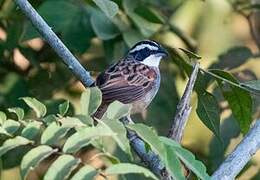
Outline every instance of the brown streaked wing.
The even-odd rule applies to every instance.
[[[131,103],[142,98],[152,88],[156,75],[155,71],[147,66],[139,63],[127,62],[123,62],[124,67],[120,62],[113,66],[113,71],[110,70],[110,68],[106,71],[100,74],[96,81],[97,86],[101,89],[102,93],[103,101],[109,103],[116,100],[126,104]],[[126,75],[124,70],[128,70]]]

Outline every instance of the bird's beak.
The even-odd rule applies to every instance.
[[[158,53],[161,55],[159,56],[166,57],[169,55],[169,54],[165,48],[161,47],[160,48],[158,51]]]

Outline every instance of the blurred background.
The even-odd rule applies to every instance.
[[[182,47],[198,54],[202,57],[200,61],[202,69],[215,68],[228,70],[241,81],[260,79],[260,65],[259,50],[256,44],[260,42],[259,27],[260,17],[257,11],[249,8],[240,9],[240,5],[251,2],[247,0],[149,0],[113,0],[119,5],[120,11],[114,18],[107,18],[91,0],[30,0],[32,4],[80,61],[91,73],[94,77],[112,63],[123,57],[128,48],[138,41],[147,38],[156,40],[169,49]],[[0,0],[0,110],[5,112],[7,108],[17,106],[27,108],[18,97],[30,96],[35,97],[47,105],[49,113],[56,113],[58,104],[66,98],[72,103],[70,110],[71,114],[79,112],[79,98],[84,89],[83,85],[76,79],[51,48],[39,36],[32,26],[16,6],[13,0]],[[195,92],[192,98],[192,112],[185,130],[183,145],[194,153],[196,157],[204,162],[210,175],[225,158],[242,139],[238,125],[216,87],[216,84],[212,83],[206,88],[217,97],[221,111],[221,135],[224,142],[221,144],[201,121],[197,116],[196,111],[197,101]],[[153,126],[160,135],[166,135],[175,112],[177,102],[183,91],[187,81],[185,73],[176,59],[176,55],[172,54],[167,61],[161,63],[162,83],[159,92],[146,112],[140,115],[135,116],[134,120]],[[258,152],[239,176],[238,179],[260,179],[260,153]],[[20,179],[19,170],[12,161],[13,157],[3,156],[3,166],[6,170],[2,172],[1,179]],[[259,99],[253,96],[254,104],[254,118],[259,117]],[[28,108],[26,116],[30,118],[30,112]]]

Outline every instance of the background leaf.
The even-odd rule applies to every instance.
[[[52,154],[57,151],[57,149],[53,149],[49,146],[43,145],[41,145],[31,150],[24,156],[22,161],[21,164],[21,175],[23,179],[27,179],[26,178],[29,172],[30,171],[37,167],[39,163]]]
[[[22,120],[24,117],[24,110],[23,109],[18,107],[13,107],[15,108],[8,108],[8,111],[11,112],[15,113],[18,119],[18,120]]]
[[[43,117],[46,113],[47,111],[46,106],[36,99],[35,98],[27,97],[23,97],[25,98],[21,98],[25,103],[35,111],[38,118]]]
[[[196,111],[202,122],[219,138],[220,138],[220,129],[219,131],[220,123],[220,111],[217,100],[215,98],[213,95],[206,91],[202,92],[199,92],[198,95],[198,105]]]
[[[86,91],[82,93],[80,102],[81,104],[81,113],[85,115],[90,115],[94,113],[97,109],[101,103],[101,91],[96,87],[92,88],[89,88],[85,90]]]
[[[49,167],[47,172],[44,177],[44,180],[63,180],[69,177],[70,173],[77,167],[80,162],[80,160],[73,157],[74,156],[68,155],[61,155],[58,159],[54,161],[52,165]]]
[[[112,18],[118,13],[119,9],[118,5],[112,1],[110,0],[93,0],[100,9],[105,13],[107,17]]]
[[[149,177],[156,180],[158,179],[154,174],[147,169],[143,167],[134,164],[126,163],[119,163],[121,164],[116,164],[109,167],[105,170],[105,174],[108,175],[126,174],[133,173],[140,173],[144,175],[144,176],[148,178]]]

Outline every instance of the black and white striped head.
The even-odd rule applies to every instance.
[[[149,66],[153,66],[158,67],[161,59],[166,56],[168,55],[167,51],[159,44],[157,42],[150,40],[145,40],[137,43],[129,50],[128,55],[134,57],[134,59],[140,62]]]

